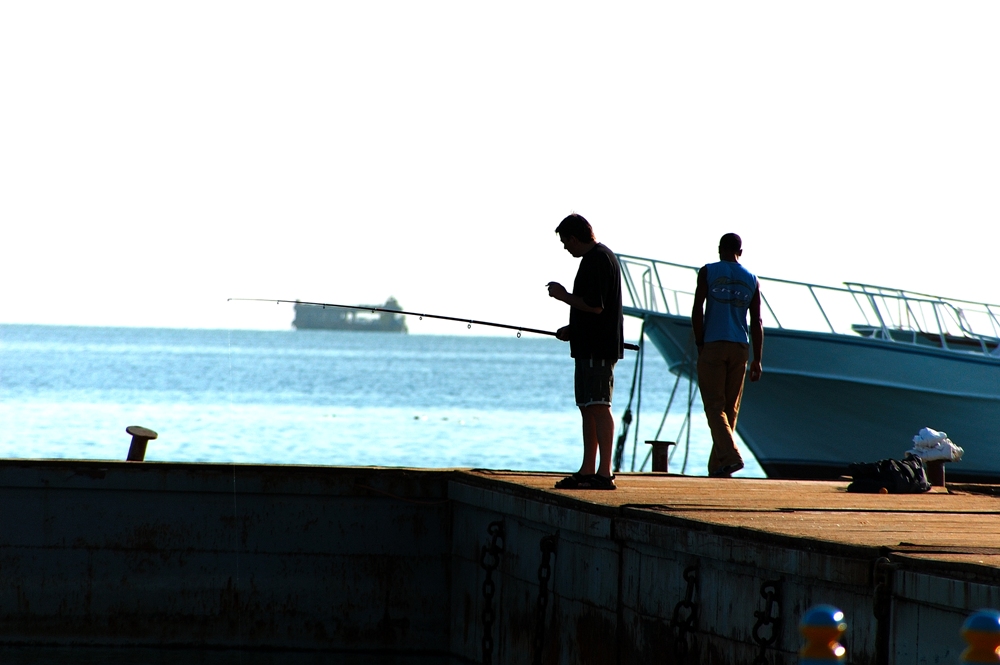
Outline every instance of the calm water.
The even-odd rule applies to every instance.
[[[579,413],[572,400],[572,363],[565,344],[551,338],[404,335],[323,331],[231,331],[0,325],[0,457],[123,459],[130,443],[124,427],[134,424],[157,430],[159,438],[149,443],[148,460],[485,468],[562,471],[578,469],[581,452]],[[675,380],[651,346],[644,367],[637,469],[647,448],[642,441],[654,438]],[[711,440],[697,399],[686,473],[703,476]],[[629,397],[636,354],[628,352],[616,371],[615,417],[619,424]],[[684,381],[659,439],[675,440],[684,420],[688,385]],[[746,450],[747,468],[741,475],[764,475]],[[635,424],[626,446],[625,471],[630,467]],[[685,448],[680,445],[670,470],[680,471]]]

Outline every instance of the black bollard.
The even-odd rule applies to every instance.
[[[154,431],[140,426],[130,426],[126,428],[126,432],[132,435],[132,438],[127,458],[127,461],[143,461],[145,454],[148,441],[157,438],[158,434]]]

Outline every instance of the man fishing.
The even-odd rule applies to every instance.
[[[703,266],[699,271],[691,319],[698,352],[697,372],[700,391],[713,442],[708,464],[710,477],[727,478],[744,467],[744,462],[735,442],[734,433],[740,406],[748,358],[748,346],[752,339],[753,357],[749,373],[751,382],[759,381],[762,371],[763,329],[760,316],[761,297],[757,277],[738,263],[743,251],[741,237],[734,233],[726,233],[720,240],[718,250],[721,261]],[[750,316],[749,332],[747,325],[747,312]]]
[[[579,471],[557,482],[554,486],[559,489],[589,489],[616,490],[612,464],[614,425],[611,404],[614,382],[613,371],[615,363],[623,357],[623,322],[620,265],[614,253],[604,245],[597,242],[590,224],[582,215],[572,214],[563,219],[555,230],[566,250],[573,256],[581,259],[571,294],[558,282],[548,282],[548,295],[571,306],[569,324],[557,330],[556,338],[570,342],[571,357],[575,359],[575,398],[582,415],[583,431],[583,460]]]

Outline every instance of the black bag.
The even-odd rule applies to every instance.
[[[925,466],[922,459],[907,452],[903,460],[886,459],[873,463],[854,463],[849,466],[849,472],[854,481],[847,488],[848,492],[865,493],[878,493],[884,488],[889,493],[917,493],[929,491],[931,486],[927,479]]]

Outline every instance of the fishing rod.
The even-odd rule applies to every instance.
[[[556,332],[513,325],[440,315],[414,312],[377,307],[357,305],[349,305],[292,300],[253,298],[228,298],[229,301],[263,302],[269,302],[307,305],[325,308],[329,307],[377,312],[415,316],[419,317],[467,323],[469,329],[473,325],[479,325],[513,330],[517,331],[519,338],[522,331],[556,337]],[[637,351],[640,346],[633,344],[625,343],[624,348]]]

